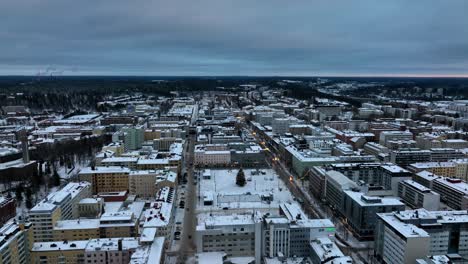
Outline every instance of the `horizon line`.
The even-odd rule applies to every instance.
[[[42,78],[46,79],[49,78],[72,77],[245,77],[280,78],[284,77],[293,78],[364,78],[455,78],[463,79],[468,78],[468,74],[433,74],[435,75],[427,74],[348,74],[341,75],[335,74],[302,75],[301,74],[295,75],[262,75],[264,74],[256,75],[221,75],[217,74],[213,75],[191,74],[185,74],[175,75],[169,74],[165,75],[159,74],[160,75],[140,74],[134,75],[128,74],[82,74],[60,75],[46,75],[42,76],[23,74],[0,74],[0,77],[25,77]]]

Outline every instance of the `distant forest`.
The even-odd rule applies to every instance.
[[[0,78],[0,106],[9,105],[24,105],[34,110],[52,109],[66,113],[77,111],[95,110],[97,102],[104,100],[106,96],[139,93],[158,96],[171,96],[171,92],[210,91],[220,89],[220,87],[229,88],[234,88],[242,84],[256,84],[260,86],[268,86],[272,88],[281,88],[286,91],[286,95],[300,99],[309,99],[313,97],[321,97],[345,101],[355,106],[359,106],[360,102],[354,99],[343,96],[335,96],[321,93],[316,89],[321,87],[310,86],[308,82],[315,82],[317,78],[309,77],[204,77],[106,77],[102,76],[80,77],[63,76],[57,77],[5,76]],[[420,78],[416,79],[402,78],[326,78],[330,80],[327,85],[337,82],[349,81],[367,83],[373,82],[384,83],[385,87],[406,88],[410,89],[416,86],[421,87],[446,88],[446,95],[455,95],[468,98],[468,79],[440,79]],[[279,87],[278,82],[286,79],[304,81],[300,83],[283,83]],[[382,89],[381,85],[358,90],[361,94],[367,90]]]

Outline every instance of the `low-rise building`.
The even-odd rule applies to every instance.
[[[328,263],[329,261],[333,261],[330,263],[337,264],[352,263],[351,257],[345,256],[341,250],[340,250],[336,244],[327,237],[320,237],[311,242],[310,245],[311,252],[310,257],[312,264],[319,264]]]
[[[420,172],[425,170],[438,175],[442,176],[451,177],[455,177],[456,175],[457,164],[455,162],[447,161],[445,162],[427,162],[415,163],[411,164],[408,166],[408,170],[414,173]]]

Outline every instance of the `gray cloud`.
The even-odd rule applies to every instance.
[[[65,74],[210,75],[351,75],[413,74],[468,75],[468,0],[441,1],[437,0],[394,0],[386,1],[364,0],[309,0],[283,1],[278,0],[236,1],[202,0],[197,1],[103,0],[98,1],[86,0],[77,1],[65,0],[9,0],[0,2],[0,74],[33,74],[50,66],[63,70]]]

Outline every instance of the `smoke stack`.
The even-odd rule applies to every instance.
[[[119,239],[118,242],[118,251],[122,251],[123,248],[122,239]]]
[[[21,142],[22,148],[22,152],[23,162],[25,163],[30,163],[29,150],[28,142],[27,131],[24,129],[19,132],[19,139]]]

